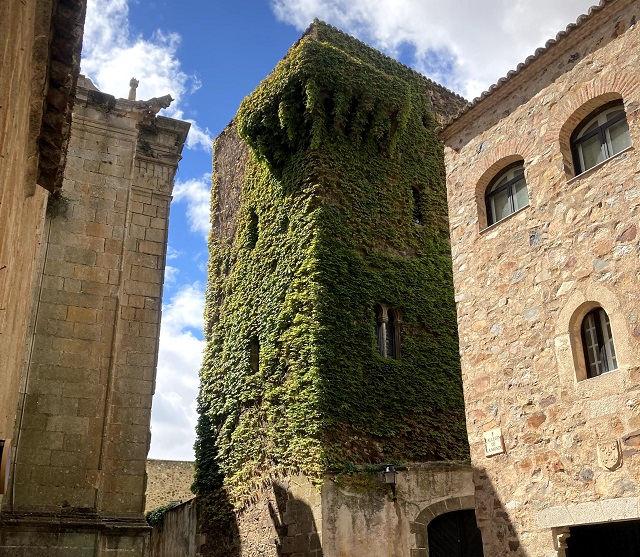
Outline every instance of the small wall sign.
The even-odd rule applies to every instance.
[[[504,443],[501,428],[498,428],[487,431],[485,431],[483,435],[485,443],[485,455],[488,457],[504,453],[505,451]]]

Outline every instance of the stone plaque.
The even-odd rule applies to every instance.
[[[497,455],[505,452],[504,443],[501,428],[498,428],[487,431],[485,431],[483,435],[485,443],[485,454],[487,457]]]
[[[614,470],[620,466],[622,462],[622,457],[619,443],[617,439],[602,441],[597,444],[598,457],[601,466],[610,470]]]

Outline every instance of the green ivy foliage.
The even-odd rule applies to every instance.
[[[151,526],[155,528],[159,531],[162,531],[164,522],[164,518],[167,512],[177,506],[177,503],[168,503],[168,504],[161,506],[149,511],[145,515],[145,519],[147,523]]]
[[[202,495],[224,487],[233,503],[245,502],[268,477],[297,470],[319,480],[327,470],[343,469],[346,463],[366,464],[393,461],[464,460],[468,454],[465,428],[448,233],[442,146],[437,138],[429,94],[435,85],[418,74],[320,21],[315,23],[268,78],[242,103],[236,120],[216,144],[216,165],[233,145],[224,143],[237,132],[251,149],[240,159],[242,180],[231,186],[214,178],[206,316],[206,352],[201,374],[195,491]],[[374,304],[382,302],[397,309],[401,317],[401,358],[381,358],[376,346]],[[221,188],[236,188],[235,234],[224,236],[220,223],[229,192]],[[259,367],[251,363],[251,343],[259,342]],[[413,188],[418,189],[422,223],[417,225]]]

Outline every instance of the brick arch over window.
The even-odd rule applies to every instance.
[[[503,149],[496,149],[494,155],[501,155],[496,160],[495,156],[488,157],[485,162],[492,162],[484,171],[476,181],[475,197],[478,216],[478,221],[479,229],[482,230],[488,226],[488,220],[485,199],[485,195],[487,188],[492,180],[503,170],[512,165],[519,162],[524,164],[524,158],[520,155],[511,153],[506,155],[502,153]]]
[[[611,72],[605,75],[599,76],[574,91],[567,92],[557,106],[556,112],[551,119],[549,127],[545,136],[545,141],[551,144],[559,142],[566,174],[570,177],[574,176],[573,159],[571,154],[570,141],[571,135],[578,125],[588,116],[600,107],[612,101],[621,100],[626,104],[637,98],[640,91],[640,80],[637,76],[627,73]],[[627,110],[627,115],[631,111]]]
[[[584,289],[577,290],[563,302],[563,307],[557,318],[554,345],[560,383],[567,386],[572,384],[578,389],[589,389],[590,381],[582,381],[587,377],[580,338],[580,327],[585,315],[591,310],[600,307],[606,312],[610,321],[618,363],[618,367],[625,375],[630,369],[632,362],[636,362],[640,356],[640,347],[637,342],[632,342],[633,336],[630,331],[625,312],[621,310],[621,305],[616,292],[599,284],[590,284]],[[605,381],[614,381],[613,376]],[[622,380],[619,373],[618,378]]]
[[[457,497],[436,502],[424,508],[410,525],[410,529],[411,533],[415,534],[415,548],[428,550],[428,538],[427,529],[428,525],[432,520],[441,515],[447,513],[462,510],[475,510],[475,499],[473,495]]]

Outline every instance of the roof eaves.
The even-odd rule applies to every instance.
[[[467,104],[456,116],[452,117],[449,121],[444,123],[440,129],[441,132],[453,124],[464,115],[473,109],[509,82],[525,68],[529,66],[536,60],[545,54],[569,35],[592,17],[594,13],[598,12],[603,9],[605,5],[613,2],[616,0],[600,0],[599,4],[591,7],[587,14],[583,14],[579,16],[575,23],[568,24],[566,29],[558,33],[555,38],[547,41],[544,47],[537,48],[533,54],[529,56],[513,70],[509,71],[505,76],[501,78],[487,90]]]

